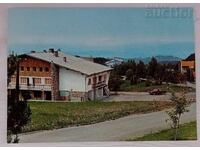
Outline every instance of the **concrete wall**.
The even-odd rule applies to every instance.
[[[71,70],[67,70],[66,68],[60,67],[59,70],[59,88],[60,92],[62,90],[69,91],[73,90],[71,91],[76,91],[85,92],[85,75],[82,74]]]
[[[106,72],[104,72],[94,75],[87,77],[86,84],[86,90],[88,93],[88,97],[90,100],[94,100],[95,98],[95,100],[102,99],[103,97],[103,90],[105,86],[104,86],[105,84],[108,85],[108,83],[110,75],[110,71]],[[91,85],[94,85],[93,81],[93,77],[96,76],[97,78],[96,83],[97,87],[96,88]],[[106,81],[102,83],[97,83],[99,82],[99,78],[97,77],[102,76],[102,81]],[[89,86],[88,83],[89,79],[91,79],[91,83]],[[105,80],[105,76],[106,74],[106,78]]]
[[[88,92],[88,98],[91,100],[95,100],[93,99],[98,100],[103,99],[103,88],[97,88]],[[95,89],[95,94],[96,94],[94,98],[94,91]]]

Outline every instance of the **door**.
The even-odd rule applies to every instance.
[[[51,100],[51,92],[50,91],[47,91],[45,92],[46,96],[46,100]]]
[[[27,79],[27,86],[31,85],[30,84],[30,81],[28,77]]]

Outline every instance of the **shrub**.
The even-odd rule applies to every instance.
[[[23,127],[31,120],[31,110],[26,100],[22,101],[19,101],[15,96],[15,94],[8,96],[8,102],[7,119],[7,142],[9,143],[14,142],[12,143],[17,143],[19,142],[18,133],[20,133],[21,132]],[[12,141],[12,135],[15,135],[14,139]]]
[[[173,92],[172,94],[171,101],[173,102],[175,106],[174,107],[171,111],[167,111],[167,113],[169,117],[170,118],[165,121],[170,121],[171,123],[170,125],[171,127],[174,131],[174,140],[178,139],[177,138],[178,131],[180,124],[180,119],[182,115],[183,114],[185,114],[183,113],[190,111],[187,108],[191,102],[187,100],[184,93],[183,93],[181,97],[177,97]]]

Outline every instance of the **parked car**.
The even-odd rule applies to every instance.
[[[150,91],[149,92],[150,95],[162,95],[166,93],[166,91],[163,91],[157,88],[158,89],[154,89]]]

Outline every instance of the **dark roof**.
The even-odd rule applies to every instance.
[[[194,61],[195,59],[195,53],[192,53],[192,54],[188,56],[185,60],[188,61]]]

